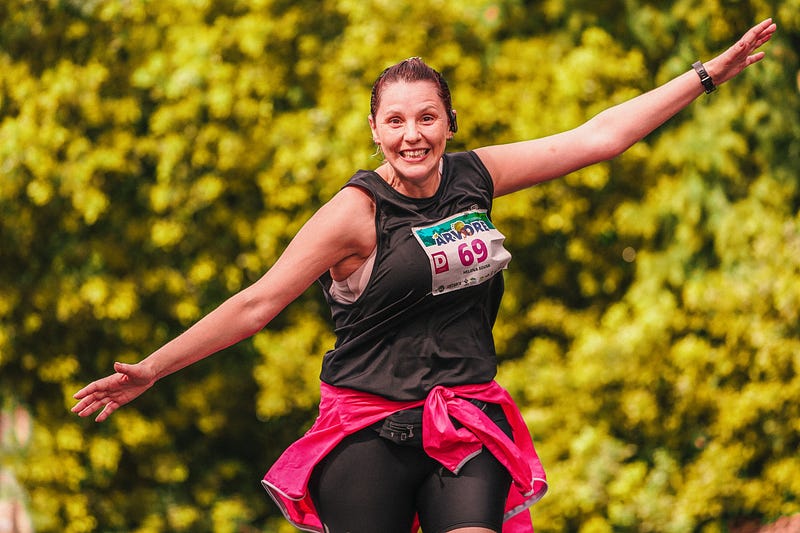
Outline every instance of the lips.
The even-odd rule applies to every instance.
[[[412,159],[421,158],[428,154],[430,150],[428,149],[417,149],[413,150],[404,150],[399,153],[404,158]]]

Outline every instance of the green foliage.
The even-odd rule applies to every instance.
[[[99,427],[68,412],[72,392],[110,370],[113,360],[137,361],[265,271],[301,225],[355,170],[377,165],[366,121],[370,84],[386,65],[417,54],[442,70],[450,83],[461,127],[451,150],[556,133],[686,70],[691,62],[718,52],[758,19],[773,15],[780,26],[765,61],[686,110],[622,157],[497,201],[493,215],[514,255],[496,333],[503,382],[520,402],[551,480],[551,492],[532,513],[539,531],[723,531],[732,520],[747,517],[765,521],[800,511],[797,450],[800,445],[800,282],[800,125],[798,103],[800,4],[797,0],[626,2],[479,0],[422,3],[348,0],[321,2],[178,0],[159,2],[8,0],[0,8],[0,401],[4,414],[26,409],[34,425],[23,443],[0,442],[2,498],[24,503],[37,531],[291,531],[257,483],[271,462],[314,418],[320,357],[333,341],[319,289],[313,288],[256,338],[168,378]]]

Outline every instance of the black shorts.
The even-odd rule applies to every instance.
[[[425,453],[419,444],[401,444],[380,436],[376,427],[368,427],[344,439],[314,470],[309,485],[310,494],[326,530],[332,533],[409,533],[416,513],[424,533],[442,533],[463,527],[483,527],[501,532],[506,499],[512,481],[507,469],[486,449],[465,464],[456,476]],[[506,434],[511,435],[511,429],[500,407],[490,404],[485,411]]]

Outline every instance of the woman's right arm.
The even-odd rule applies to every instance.
[[[159,379],[251,336],[260,330],[313,283],[322,274],[341,262],[356,257],[369,255],[375,241],[374,206],[371,199],[358,188],[346,187],[313,215],[292,240],[275,264],[257,281],[228,299],[183,333],[157,350],[137,364],[114,363],[115,373],[90,384],[73,395],[78,402],[71,410],[84,418],[101,409],[96,421],[103,421],[118,408],[143,393]]]

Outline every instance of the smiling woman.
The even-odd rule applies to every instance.
[[[380,149],[387,161],[376,170],[393,188],[408,196],[422,198],[432,196],[440,182],[440,163],[446,147],[446,142],[451,139],[455,130],[455,115],[450,105],[449,90],[444,80],[437,74],[425,80],[418,71],[429,68],[418,58],[412,58],[400,64],[396,71],[387,70],[374,89],[373,104],[369,120],[374,142]],[[389,75],[397,76],[398,80],[390,83],[386,80]]]
[[[257,282],[227,300],[188,330],[135,365],[115,363],[115,373],[78,391],[73,411],[84,417],[100,410],[99,422],[144,392],[159,379],[258,332],[313,283],[319,281],[331,310],[337,339],[322,361],[320,414],[312,428],[280,457],[263,479],[263,485],[292,523],[304,531],[409,533],[419,525],[425,533],[533,531],[527,509],[547,492],[547,481],[521,413],[507,391],[496,382],[497,364],[492,330],[504,290],[503,272],[510,260],[503,233],[491,222],[493,199],[620,154],[708,90],[732,78],[765,55],[755,51],[771,38],[776,26],[767,19],[750,30],[730,49],[705,63],[701,73],[692,68],[658,88],[606,110],[577,128],[547,137],[449,154],[445,148],[457,129],[449,88],[441,75],[419,58],[410,58],[384,70],[373,87],[369,120],[370,132],[386,159],[376,170],[359,170],[301,229],[277,261]],[[336,288],[347,286],[346,299]]]

